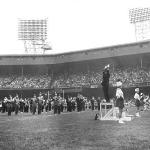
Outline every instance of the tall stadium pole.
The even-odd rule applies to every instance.
[[[137,36],[136,24],[134,24],[135,28],[135,37],[136,41],[138,41],[137,37],[136,34]]]
[[[20,40],[24,41],[25,51],[27,53],[40,53],[40,54],[45,52],[45,50],[51,50],[52,48],[47,44],[45,44],[47,39],[47,25],[48,19],[26,19],[28,20],[23,19],[19,19],[18,28],[18,40]]]
[[[21,99],[23,96],[22,97],[23,94],[23,82],[24,72],[23,63],[23,59],[21,59],[21,76],[22,80],[21,89]]]
[[[129,12],[130,23],[133,24],[134,24],[135,28],[135,33],[136,41],[144,40],[148,40],[150,39],[149,35],[150,36],[149,34],[147,37],[147,33],[149,33],[150,35],[150,26],[149,28],[150,24],[150,8],[133,8],[135,9],[130,9]]]

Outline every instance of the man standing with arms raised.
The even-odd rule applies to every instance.
[[[104,95],[104,97],[106,101],[106,102],[110,102],[109,95],[109,91],[108,93],[109,87],[109,80],[110,76],[109,69],[110,65],[108,63],[108,65],[104,67],[103,74],[103,78],[102,83],[101,83]]]

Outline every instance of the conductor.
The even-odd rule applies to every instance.
[[[109,64],[105,66],[103,72],[103,79],[101,83],[104,95],[104,97],[106,101],[106,102],[110,102],[109,95],[109,91],[108,93],[109,87],[109,80],[110,76],[109,69],[110,65]]]

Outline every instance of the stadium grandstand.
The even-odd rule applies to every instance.
[[[148,93],[150,82],[150,61],[149,63],[150,55],[150,41],[145,41],[143,42],[139,42],[107,47],[91,49],[80,51],[71,52],[52,55],[4,55],[0,56],[0,90],[4,91],[0,95],[2,97],[7,96],[8,91],[13,94],[18,93],[22,95],[30,95],[40,91],[45,92],[49,91],[53,92],[56,91],[59,93],[65,92],[65,94],[76,94],[80,92],[87,96],[93,95],[97,96],[102,93],[101,88],[102,74],[103,68],[106,64],[110,64],[110,75],[111,73],[110,82],[111,87],[110,91],[110,95],[113,96],[113,88],[118,78],[122,79],[124,89],[129,91],[129,95],[134,95],[130,93],[135,91],[131,89],[138,86],[145,88]]]

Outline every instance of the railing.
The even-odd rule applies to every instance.
[[[130,87],[137,87],[150,86],[150,81],[146,81],[148,82],[137,82],[130,85]]]
[[[90,85],[76,86],[67,86],[53,87],[48,87],[50,86],[43,88],[36,88],[34,87],[32,88],[31,87],[27,88],[29,87],[15,88],[2,87],[0,88],[1,90],[4,89],[9,89],[7,90],[12,89],[17,89],[15,90],[21,89],[54,89],[52,88],[56,89],[54,88],[61,89],[71,89],[74,88],[74,89],[78,88],[76,89],[81,88],[99,88],[103,87],[99,84],[93,84],[95,85],[92,84]],[[128,84],[123,84],[124,89],[125,88],[134,87],[143,87],[150,86],[150,81],[146,81],[148,82],[139,82]],[[113,84],[110,84],[110,87],[114,87],[117,85]],[[10,84],[14,79],[9,83]]]

